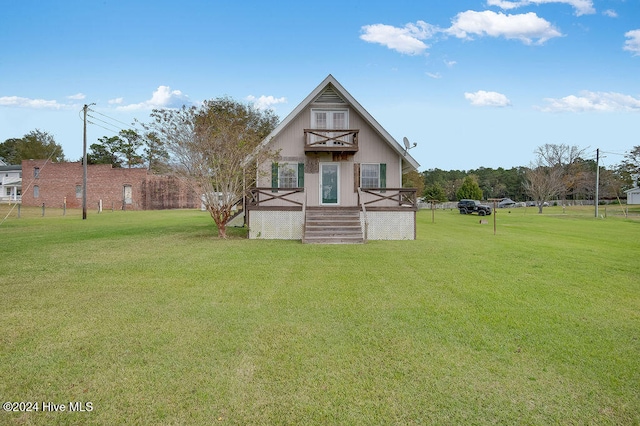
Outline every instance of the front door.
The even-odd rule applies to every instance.
[[[320,170],[321,174],[320,185],[320,205],[335,205],[339,204],[339,167],[338,163],[320,163]]]

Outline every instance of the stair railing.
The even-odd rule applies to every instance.
[[[358,202],[360,205],[363,213],[364,225],[363,236],[364,242],[367,242],[368,232],[368,221],[365,203],[364,202],[364,198],[360,187],[358,187]]]
[[[306,189],[305,191],[303,187],[303,191],[304,195],[303,197],[302,214],[303,221],[302,228],[302,241],[304,242],[305,237],[306,225],[306,214],[307,196]]]

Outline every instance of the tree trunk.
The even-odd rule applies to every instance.
[[[218,230],[218,238],[225,239],[227,238],[226,231],[226,223],[230,216],[230,212],[224,211],[221,212],[215,211],[214,207],[208,206],[208,210],[216,225]]]

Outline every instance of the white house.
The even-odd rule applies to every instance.
[[[627,194],[627,205],[635,205],[640,204],[640,187],[635,187],[624,192]]]
[[[21,165],[8,165],[1,160],[0,161],[0,202],[4,203],[9,202],[13,203],[21,201],[22,177],[22,169]]]
[[[372,239],[415,239],[416,189],[402,188],[402,174],[420,167],[416,161],[352,96],[333,76],[329,75],[264,139],[260,146],[279,153],[278,161],[260,163],[256,189],[252,189],[246,203],[249,238],[282,239],[299,239],[306,243],[357,243]]]

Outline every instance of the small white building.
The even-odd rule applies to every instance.
[[[8,165],[0,160],[0,202],[5,203],[9,202],[14,203],[21,201],[22,177],[22,165]]]
[[[627,194],[627,205],[639,205],[640,203],[640,187],[635,187],[624,192]]]

